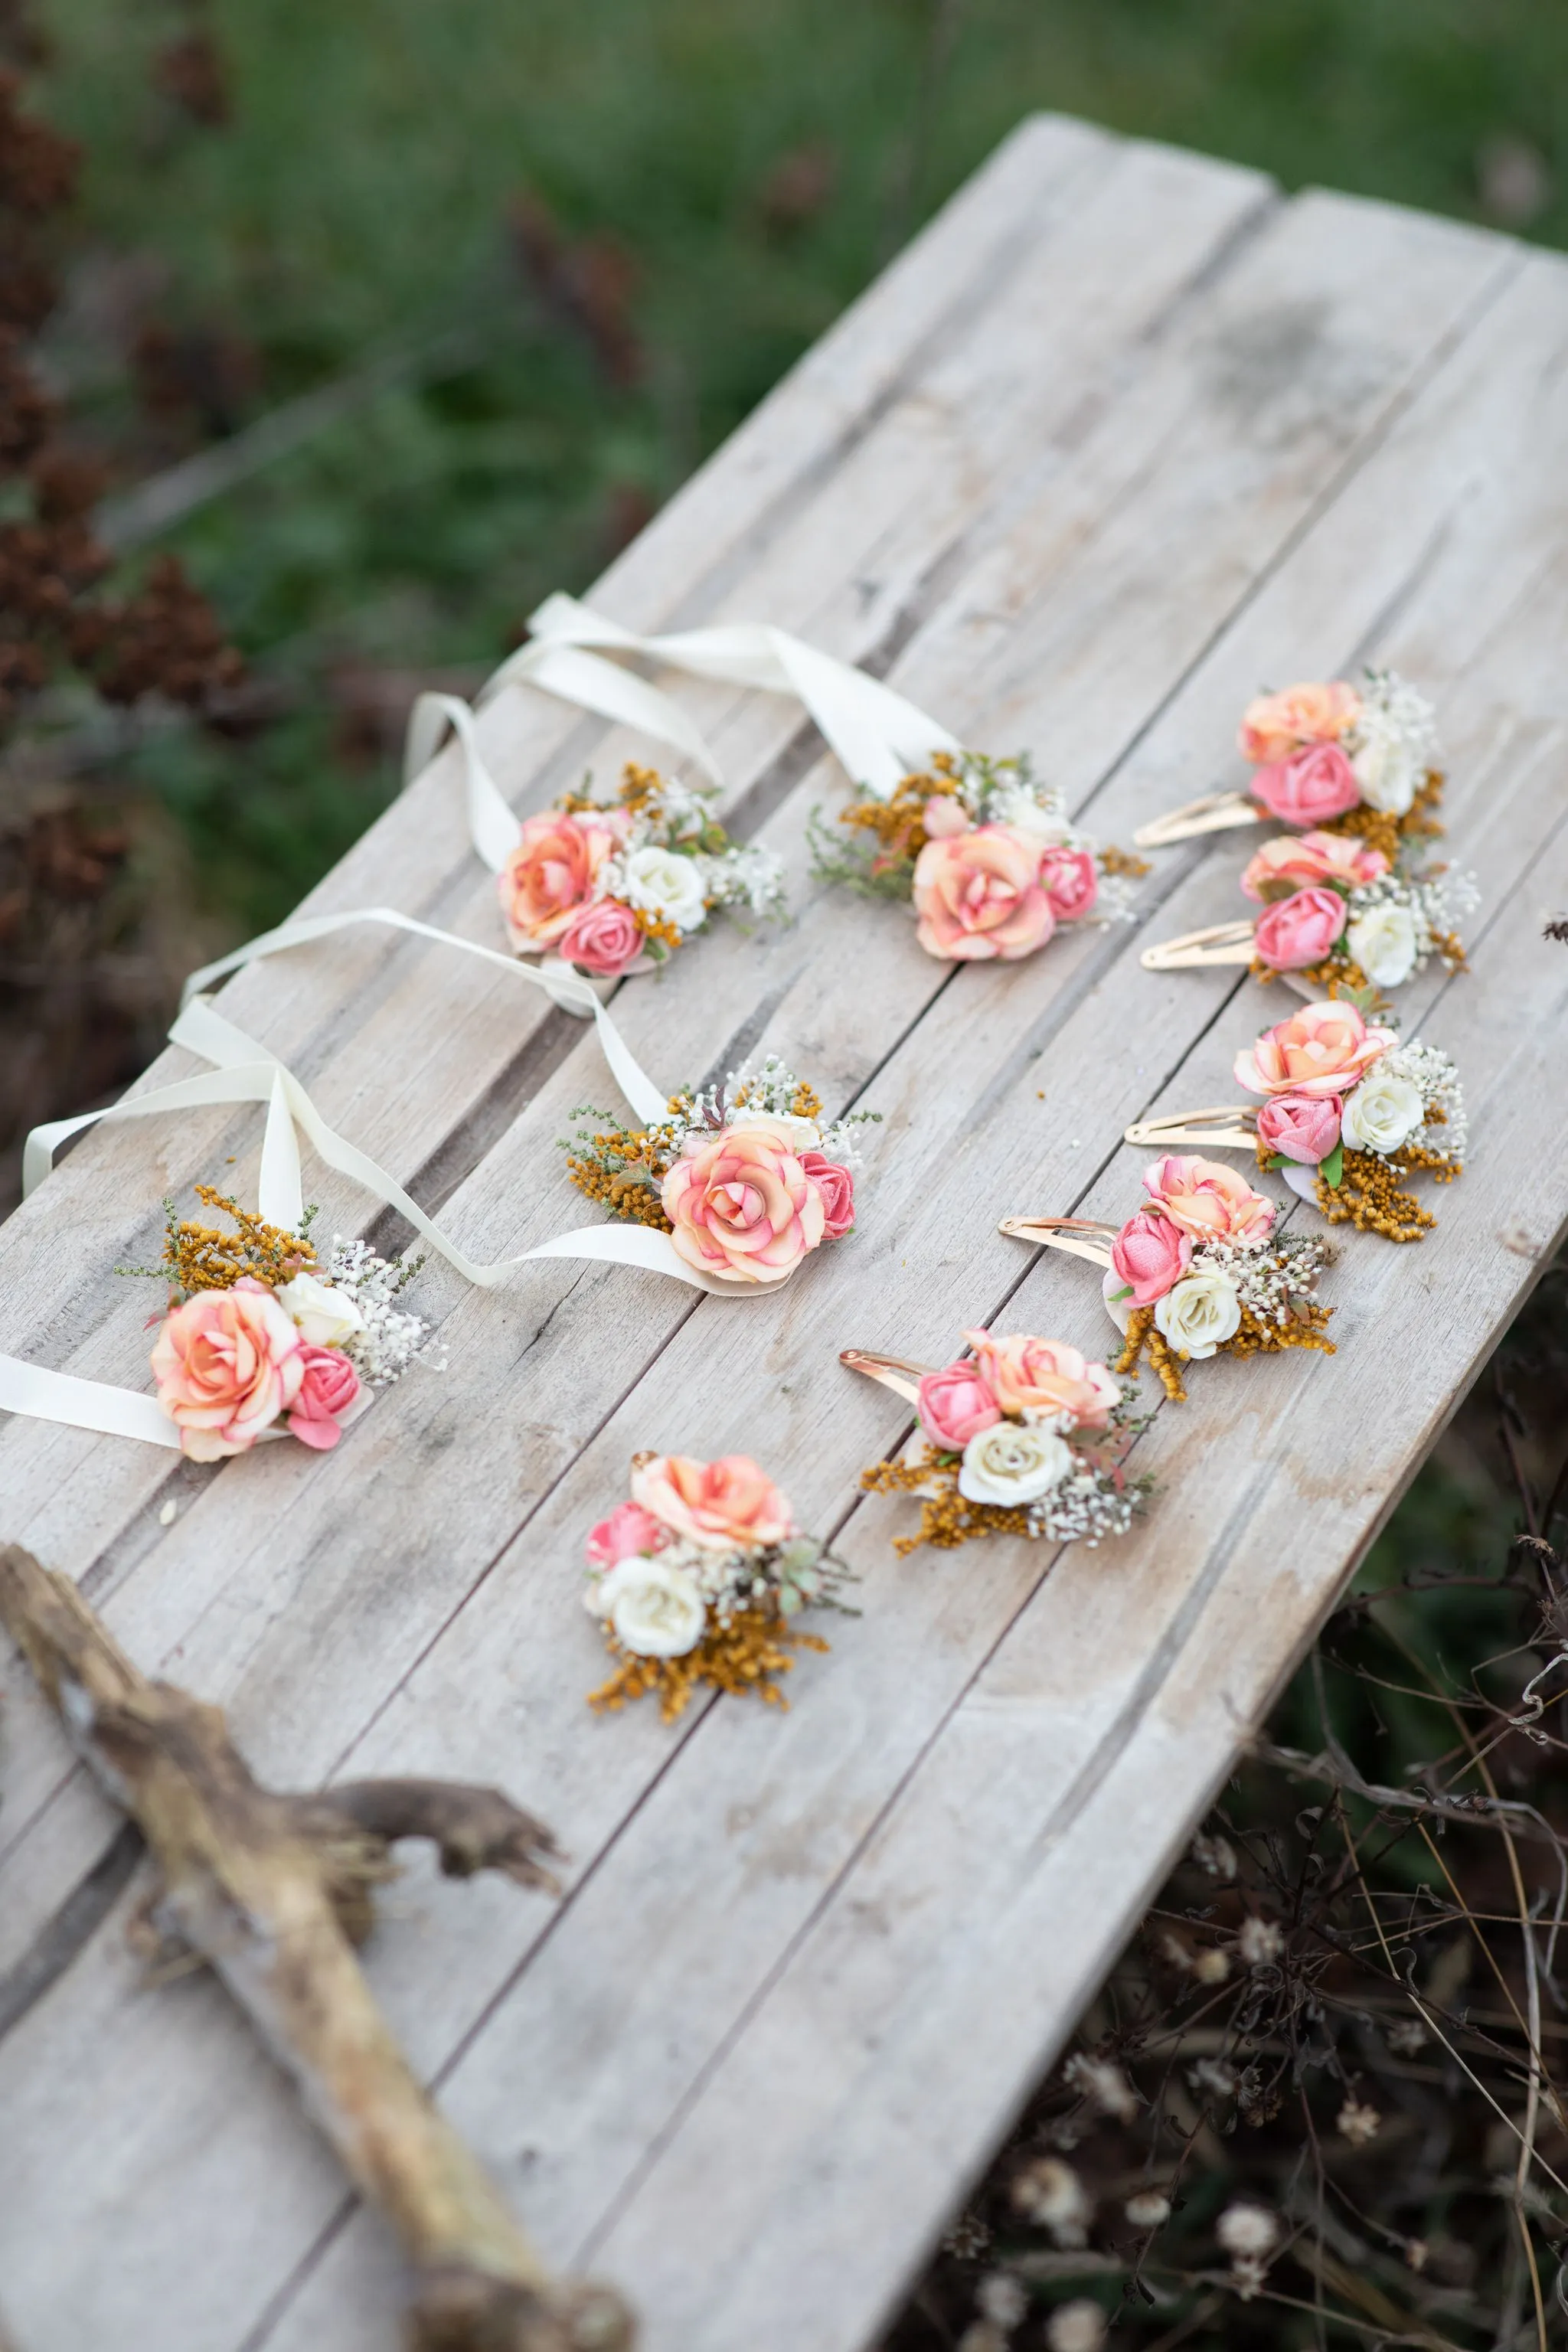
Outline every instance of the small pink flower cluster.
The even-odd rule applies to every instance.
[[[1107,1369],[1068,1344],[1017,1334],[994,1338],[982,1327],[963,1334],[973,1353],[922,1378],[919,1387],[919,1415],[928,1436],[940,1447],[962,1452],[974,1436],[1003,1420],[1063,1416],[1067,1425],[1094,1432],[1105,1430],[1110,1413],[1121,1400],[1121,1387]]]
[[[1149,1307],[1170,1291],[1189,1269],[1195,1244],[1225,1240],[1249,1248],[1266,1241],[1274,1221],[1275,1206],[1231,1167],[1194,1156],[1166,1155],[1147,1170],[1142,1181],[1153,1205],[1134,1213],[1122,1226],[1112,1246],[1112,1265],[1136,1307]]]
[[[1243,715],[1238,739],[1243,754],[1257,766],[1250,790],[1269,814],[1287,824],[1312,827],[1359,805],[1362,789],[1341,741],[1360,719],[1363,699],[1352,686],[1339,682],[1302,684],[1253,699]]]
[[[661,1181],[661,1202],[677,1252],[698,1270],[731,1281],[767,1284],[783,1281],[820,1243],[847,1235],[855,1223],[853,1171],[804,1144],[800,1131],[805,1122],[742,1118],[716,1132],[693,1129]]]
[[[182,1450],[191,1458],[206,1462],[247,1451],[281,1415],[289,1433],[315,1450],[329,1450],[338,1443],[342,1417],[361,1393],[360,1375],[342,1349],[309,1342],[267,1286],[247,1275],[224,1289],[200,1291],[169,1311],[151,1354],[161,1407],[180,1428]]]
[[[1265,1098],[1258,1113],[1258,1134],[1269,1150],[1300,1165],[1317,1166],[1331,1154],[1342,1137],[1342,1097],[1359,1083],[1371,1066],[1397,1042],[1394,1031],[1366,1022],[1354,1006],[1337,1000],[1316,1003],[1261,1034],[1254,1045],[1237,1055],[1233,1071],[1239,1084]]]
[[[1390,871],[1389,860],[1384,853],[1352,838],[1310,830],[1293,839],[1281,837],[1265,845],[1249,862],[1240,879],[1244,892],[1265,907],[1255,926],[1255,947],[1263,962],[1279,971],[1306,969],[1321,962],[1346,929],[1349,918],[1348,894]]]
[[[630,1498],[593,1527],[584,1544],[590,1566],[604,1571],[626,1559],[654,1556],[677,1538],[716,1551],[759,1549],[785,1542],[796,1532],[793,1514],[781,1491],[749,1456],[727,1456],[708,1464],[691,1457],[647,1455],[634,1463]]]
[[[921,822],[928,837],[914,865],[913,887],[920,944],[929,954],[942,960],[1020,960],[1047,944],[1058,923],[1084,918],[1094,909],[1100,887],[1095,857],[1088,849],[1054,843],[1023,827],[1001,822],[974,824],[956,795],[934,795],[924,805]]]
[[[605,893],[601,875],[607,861],[624,846],[630,823],[625,810],[608,808],[591,812],[546,811],[523,820],[520,842],[498,878],[501,907],[513,946],[521,954],[550,950],[590,972],[608,977],[624,972],[643,950],[644,929],[632,908]]]

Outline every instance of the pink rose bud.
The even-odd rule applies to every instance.
[[[962,1451],[973,1436],[999,1422],[1003,1417],[993,1394],[980,1376],[973,1361],[959,1360],[938,1371],[926,1374],[919,1383],[919,1412],[923,1429],[934,1444],[945,1449]]]
[[[610,1568],[624,1559],[654,1554],[670,1540],[667,1530],[639,1504],[628,1500],[592,1528],[584,1542],[587,1558],[595,1567]]]
[[[635,961],[642,948],[643,933],[631,909],[617,899],[605,897],[576,911],[555,945],[562,959],[599,976],[616,976]]]
[[[1193,1248],[1192,1237],[1163,1214],[1152,1210],[1138,1212],[1124,1223],[1112,1246],[1112,1267],[1122,1282],[1131,1286],[1134,1306],[1150,1306],[1172,1288],[1190,1264]]]
[[[1250,782],[1253,794],[1273,816],[1287,824],[1303,827],[1315,826],[1358,805],[1362,793],[1349,759],[1338,743],[1320,742],[1258,768]]]
[[[362,1383],[354,1366],[341,1350],[301,1342],[302,1370],[299,1391],[285,1421],[292,1435],[316,1450],[330,1450],[339,1441],[341,1418],[359,1395]]]
[[[1266,908],[1258,920],[1254,935],[1256,950],[1264,964],[1279,972],[1320,965],[1345,929],[1348,919],[1347,901],[1338,892],[1321,887],[1303,889]]]
[[[849,1169],[831,1161],[819,1150],[805,1150],[798,1154],[799,1164],[820,1194],[825,1213],[824,1239],[841,1238],[852,1230],[855,1219],[853,1174]]]
[[[1288,1093],[1273,1095],[1259,1107],[1257,1122],[1258,1137],[1270,1150],[1304,1166],[1317,1166],[1332,1152],[1341,1137],[1341,1111],[1338,1097]]]
[[[956,794],[932,796],[925,802],[921,814],[921,824],[928,836],[932,839],[953,838],[972,829],[973,820]]]
[[[1091,912],[1098,896],[1098,873],[1093,855],[1088,851],[1056,845],[1044,850],[1038,880],[1058,921],[1079,919]]]

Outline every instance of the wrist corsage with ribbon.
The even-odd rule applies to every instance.
[[[843,1351],[839,1360],[916,1402],[925,1443],[919,1461],[881,1462],[862,1472],[860,1485],[868,1492],[910,1494],[922,1504],[918,1532],[894,1539],[894,1550],[905,1556],[925,1542],[944,1549],[988,1535],[1018,1535],[1062,1543],[1082,1540],[1091,1546],[1126,1533],[1149,1488],[1149,1480],[1129,1478],[1122,1464],[1143,1423],[1130,1419],[1126,1393],[1116,1375],[1068,1343],[976,1328],[963,1335],[973,1354],[939,1370],[853,1348]]]
[[[1124,919],[1128,911],[1125,877],[1148,871],[1142,861],[1098,845],[1068,820],[1060,793],[1034,777],[1026,756],[995,760],[962,751],[936,752],[927,771],[905,775],[887,797],[871,795],[852,804],[838,819],[856,837],[843,844],[814,814],[811,829],[815,870],[821,877],[873,895],[914,902],[919,944],[931,956],[943,961],[1019,960],[1045,947],[1061,923]]]
[[[1125,1141],[1169,1150],[1174,1144],[1254,1151],[1258,1167],[1281,1174],[1292,1192],[1316,1205],[1331,1224],[1349,1223],[1398,1243],[1418,1241],[1437,1221],[1400,1181],[1421,1171],[1446,1183],[1461,1173],[1468,1134],[1461,1086],[1453,1060],[1437,1049],[1416,1041],[1404,1043],[1393,1027],[1367,1024],[1353,1004],[1331,1000],[1313,1004],[1268,1030],[1235,1059],[1237,1083],[1264,1098],[1259,1106],[1219,1107],[1138,1123],[1126,1130]]]
[[[818,1539],[800,1533],[786,1498],[753,1460],[736,1454],[712,1462],[643,1452],[633,1458],[629,1498],[592,1528],[586,1539],[588,1579],[584,1603],[603,1625],[605,1643],[618,1664],[609,1680],[590,1695],[589,1705],[609,1710],[657,1691],[665,1722],[676,1720],[702,1684],[734,1696],[754,1693],[775,1706],[788,1705],[774,1678],[793,1669],[792,1645],[826,1653],[830,1644],[794,1622],[808,1606],[846,1607],[837,1595],[851,1573]]]
[[[1149,1199],[1120,1227],[1068,1217],[1005,1219],[1002,1233],[1077,1255],[1104,1269],[1104,1303],[1126,1340],[1113,1370],[1131,1374],[1145,1354],[1171,1400],[1185,1397],[1180,1366],[1224,1353],[1244,1358],[1298,1347],[1334,1353],[1325,1329],[1332,1311],[1313,1297],[1321,1270],[1333,1260],[1334,1245],[1324,1238],[1274,1232],[1277,1207],[1232,1168],[1200,1157],[1168,1154],[1146,1169],[1142,1181]]]
[[[635,1130],[600,1111],[578,1111],[601,1122],[566,1140],[569,1174],[580,1189],[616,1217],[668,1234],[680,1260],[715,1282],[739,1286],[773,1285],[788,1277],[806,1254],[853,1231],[857,1127],[879,1115],[861,1112],[825,1124],[820,1097],[773,1055],[756,1067],[742,1066],[718,1087],[670,1097],[665,1119]]]
[[[1163,846],[1205,833],[1277,820],[1292,827],[1358,835],[1394,861],[1403,842],[1441,832],[1434,815],[1445,784],[1438,760],[1435,709],[1426,698],[1392,671],[1367,671],[1360,688],[1345,681],[1303,683],[1254,698],[1242,716],[1238,747],[1254,770],[1248,793],[1217,793],[1194,801],[1141,828],[1133,837],[1139,847]]]

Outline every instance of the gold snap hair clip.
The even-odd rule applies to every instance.
[[[1248,792],[1214,792],[1140,827],[1133,836],[1137,848],[1163,847],[1207,833],[1276,820],[1293,827],[1357,835],[1382,850],[1392,865],[1402,842],[1442,831],[1433,816],[1445,783],[1437,761],[1435,713],[1429,702],[1392,671],[1367,671],[1360,689],[1345,681],[1305,683],[1256,698],[1246,709],[1238,733],[1239,749],[1255,769]]]
[[[893,1539],[895,1551],[905,1556],[923,1543],[948,1549],[982,1536],[1006,1534],[1093,1545],[1126,1533],[1152,1483],[1125,1475],[1124,1458],[1146,1421],[1130,1418],[1127,1393],[1112,1371],[1067,1343],[1021,1335],[994,1336],[982,1327],[963,1334],[973,1354],[938,1369],[860,1349],[843,1349],[839,1360],[916,1403],[924,1443],[920,1461],[881,1462],[862,1472],[860,1485],[868,1492],[910,1494],[922,1504],[918,1532]]]
[[[1166,1154],[1144,1171],[1145,1202],[1121,1227],[1071,1217],[1013,1217],[1001,1222],[1003,1234],[1077,1255],[1103,1269],[1102,1293],[1109,1314],[1124,1336],[1123,1350],[1111,1369],[1119,1375],[1134,1374],[1144,1354],[1173,1402],[1185,1399],[1181,1366],[1223,1352],[1243,1358],[1297,1347],[1335,1352],[1324,1331],[1331,1312],[1313,1297],[1321,1270],[1334,1258],[1333,1245],[1325,1238],[1275,1232],[1276,1205],[1231,1167],[1201,1157]]]
[[[1468,1129],[1457,1066],[1445,1053],[1418,1042],[1403,1043],[1394,1029],[1366,1023],[1352,1003],[1330,1001],[1313,1004],[1268,1030],[1235,1058],[1235,1076],[1263,1103],[1213,1108],[1138,1122],[1125,1129],[1124,1141],[1166,1150],[1178,1145],[1250,1151],[1259,1169],[1279,1173],[1297,1196],[1316,1205],[1330,1223],[1350,1223],[1396,1243],[1417,1242],[1437,1221],[1399,1181],[1420,1171],[1445,1183],[1461,1173]]]
[[[838,1594],[853,1574],[819,1539],[800,1533],[786,1497],[752,1458],[734,1454],[711,1462],[645,1451],[632,1457],[630,1496],[592,1528],[584,1541],[589,1570],[584,1603],[600,1623],[616,1671],[588,1697],[592,1707],[612,1711],[649,1692],[658,1693],[664,1721],[676,1721],[702,1684],[734,1696],[752,1692],[773,1706],[788,1706],[774,1678],[794,1669],[789,1645],[826,1653],[827,1642],[798,1629],[794,1621],[807,1607],[833,1607],[851,1615]]]

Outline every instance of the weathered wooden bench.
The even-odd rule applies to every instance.
[[[545,1265],[488,1294],[428,1271],[451,1368],[401,1383],[332,1459],[283,1445],[211,1472],[126,1442],[11,1421],[0,1434],[0,1532],[76,1575],[134,1657],[223,1703],[258,1769],[288,1783],[390,1768],[499,1780],[552,1822],[574,1857],[564,1901],[410,1874],[368,1963],[397,2027],[552,2258],[621,2282],[656,2352],[847,2352],[873,2337],[1568,1221],[1567,953],[1540,933],[1567,898],[1568,264],[1459,226],[1319,192],[1289,199],[1252,173],[1042,118],[1024,127],[612,569],[595,601],[640,630],[765,617],[885,675],[982,749],[1029,747],[1103,840],[1236,773],[1235,717],[1258,686],[1391,660],[1437,700],[1448,756],[1452,844],[1484,891],[1468,974],[1408,991],[1405,1017],[1458,1058],[1472,1105],[1471,1164],[1419,1248],[1352,1235],[1329,1282],[1340,1353],[1208,1366],[1142,1442],[1158,1503],[1129,1541],[1054,1559],[1023,1542],[894,1559],[895,1507],[855,1489],[908,1414],[836,1361],[851,1342],[942,1361],[975,1320],[1105,1343],[1093,1278],[997,1235],[1010,1211],[1124,1215],[1141,1161],[1118,1138],[1149,1110],[1226,1098],[1231,1055],[1279,1004],[1236,972],[1143,972],[1144,940],[1236,913],[1237,835],[1165,854],[1139,894],[1142,926],[1079,931],[1021,965],[950,971],[921,955],[906,916],[813,885],[803,835],[844,781],[785,702],[677,681],[736,778],[730,819],[786,856],[796,920],[751,939],[719,927],[660,981],[623,986],[615,1012],[647,1066],[674,1079],[721,1071],[759,1040],[875,1110],[858,1238],[763,1303],[711,1302],[629,1271]],[[366,2352],[391,2340],[395,2265],[276,2073],[209,1979],[146,1990],[123,1936],[132,1882],[83,1940],[117,1828],[10,1658],[0,1820],[0,1967],[47,1986],[0,2040],[0,2301],[26,2351]],[[492,1259],[575,1221],[554,1142],[573,1105],[612,1099],[592,1034],[467,958],[361,931],[243,974],[222,1004],[299,1071],[326,1115]],[[649,1706],[602,1721],[583,1705],[603,1659],[578,1598],[582,1537],[641,1447],[756,1452],[859,1570],[864,1613],[793,1677],[790,1713],[722,1701],[666,1730]],[[220,1111],[91,1134],[0,1233],[0,1348],[142,1387],[145,1297],[110,1270],[156,1255],[159,1194],[224,1170],[253,1181],[258,1116]],[[492,886],[468,849],[449,753],[413,785],[313,896],[313,908],[387,903],[492,941]],[[521,807],[642,747],[537,696],[511,695],[483,720],[491,762]],[[321,1175],[326,1229],[368,1224],[365,1198]]]

